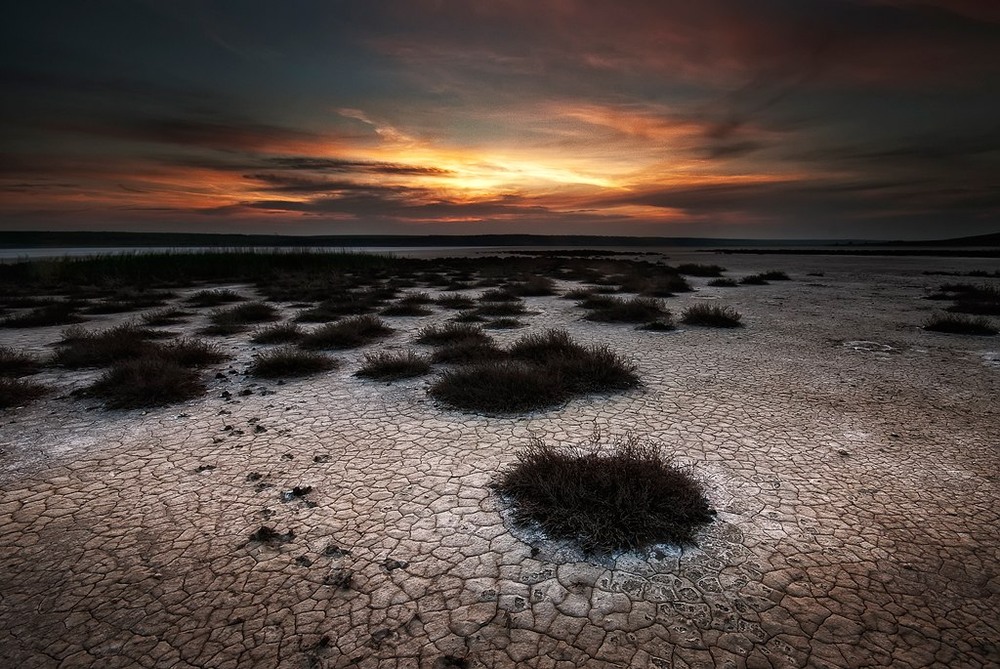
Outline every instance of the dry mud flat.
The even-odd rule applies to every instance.
[[[148,412],[103,411],[95,401],[51,398],[0,417],[0,665],[15,667],[837,667],[1000,667],[999,338],[932,334],[917,327],[938,305],[920,298],[948,277],[923,277],[921,269],[994,269],[986,260],[723,257],[732,277],[766,268],[785,269],[796,281],[733,289],[707,287],[666,301],[673,312],[702,299],[735,306],[747,325],[739,330],[688,328],[666,334],[582,321],[574,303],[553,297],[528,297],[528,329],[494,333],[501,342],[549,327],[566,327],[577,341],[607,343],[636,361],[644,386],[624,394],[576,399],[557,409],[505,418],[479,416],[436,406],[426,393],[427,378],[382,385],[352,377],[366,348],[341,354],[342,369],[307,380],[260,383],[242,375],[254,352],[243,335],[224,339],[236,359],[213,370],[207,398]],[[692,547],[593,560],[509,526],[486,484],[533,437],[564,444],[586,441],[596,429],[612,436],[631,432],[663,443],[704,480],[719,516]],[[439,310],[433,317],[392,319],[397,335],[370,348],[412,348],[415,330],[452,315]],[[44,350],[61,328],[0,332],[0,344]],[[86,382],[87,374],[43,372],[63,393]],[[266,524],[277,534],[250,536]]]

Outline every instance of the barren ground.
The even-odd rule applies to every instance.
[[[529,328],[493,333],[502,342],[549,327],[566,327],[579,342],[605,342],[636,361],[644,386],[624,394],[576,399],[559,408],[518,417],[482,417],[436,406],[425,392],[429,377],[386,385],[352,377],[365,350],[412,347],[415,330],[453,315],[389,319],[399,332],[381,344],[340,354],[342,369],[301,381],[259,383],[243,375],[254,349],[243,335],[218,339],[236,358],[211,370],[206,398],[150,412],[104,411],[97,402],[60,397],[90,381],[98,372],[44,371],[38,378],[58,388],[47,400],[0,413],[0,665],[12,667],[715,667],[1000,667],[1000,338],[924,333],[918,324],[944,304],[922,300],[928,289],[948,281],[983,282],[979,279],[921,275],[922,270],[997,270],[996,261],[922,258],[841,258],[670,253],[670,262],[716,262],[731,276],[782,268],[796,280],[763,286],[706,288],[707,279],[692,279],[699,291],[666,300],[674,313],[696,300],[719,300],[745,315],[741,330],[689,328],[662,334],[582,321],[572,301],[527,297]],[[646,554],[592,561],[528,531],[511,530],[485,484],[533,436],[560,443],[585,442],[597,430],[611,437],[629,432],[664,444],[705,481],[719,517],[690,549],[659,547]],[[59,327],[0,331],[0,343],[42,352],[60,336]],[[295,536],[273,546],[247,541],[264,524]],[[281,492],[312,485],[310,494],[284,503]],[[91,327],[121,322],[126,316],[94,318]]]

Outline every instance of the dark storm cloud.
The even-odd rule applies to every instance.
[[[359,172],[395,175],[445,175],[451,171],[438,167],[405,165],[393,163],[358,161],[354,160],[306,157],[293,157],[279,157],[265,158],[261,162],[272,167],[290,170],[303,170],[323,172]]]

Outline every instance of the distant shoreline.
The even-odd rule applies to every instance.
[[[586,248],[694,248],[731,253],[786,253],[880,255],[890,250],[896,255],[968,255],[993,257],[1000,254],[1000,233],[951,239],[918,241],[754,239],[564,235],[340,235],[304,236],[245,234],[71,231],[0,231],[0,249],[152,247],[285,248],[291,247],[312,248],[402,247],[413,248],[487,247]]]

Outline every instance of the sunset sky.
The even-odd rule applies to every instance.
[[[494,0],[302,1],[34,0],[5,6],[1,54],[0,229],[268,232],[293,234],[506,233],[825,238],[931,238],[1000,232],[1000,2],[993,0]]]

